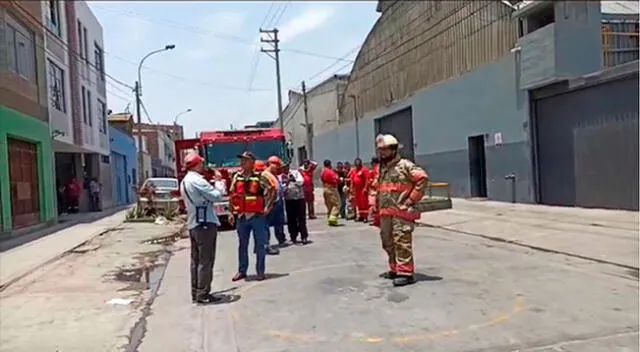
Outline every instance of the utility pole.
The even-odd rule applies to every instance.
[[[143,144],[141,118],[141,112],[140,85],[139,81],[136,81],[134,91],[135,89],[136,105],[137,122],[138,142],[138,171],[139,169],[138,185],[142,185],[142,182],[144,182],[144,167],[143,148]]]
[[[313,160],[313,150],[312,139],[313,135],[312,126],[309,122],[308,113],[307,95],[305,82],[303,80],[301,84],[302,89],[303,99],[304,122],[306,141],[306,148],[308,152],[308,159]]]
[[[360,158],[359,134],[358,110],[357,109],[357,97],[352,94],[348,96],[353,99],[353,107],[355,123],[355,133],[356,153],[356,158]]]
[[[278,29],[265,30],[261,28],[258,31],[262,34],[267,34],[270,39],[261,38],[261,42],[264,43],[272,44],[272,48],[266,49],[261,47],[261,52],[266,53],[275,61],[276,69],[276,75],[278,107],[278,112],[279,126],[280,130],[284,133],[284,124],[282,115],[283,111],[282,105],[281,86],[280,63],[279,57],[280,47],[279,49]],[[268,53],[274,53],[274,56],[272,56]]]

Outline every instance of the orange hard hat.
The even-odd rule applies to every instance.
[[[281,159],[277,156],[272,156],[268,158],[267,163],[270,164],[274,164],[279,167],[280,165],[281,167],[282,163]]]
[[[263,161],[259,160],[256,160],[254,166],[255,171],[260,172],[265,171],[266,169],[266,165]]]
[[[185,167],[188,169],[192,168],[204,162],[205,160],[201,156],[194,152],[190,152],[185,156],[184,161]]]

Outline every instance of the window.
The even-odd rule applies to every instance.
[[[87,98],[86,96],[87,105],[87,117],[89,126],[92,126],[93,124],[92,113],[92,108],[91,91],[87,89],[86,90]]]
[[[84,45],[84,41],[82,28],[82,24],[80,20],[77,20],[77,26],[79,49],[80,53],[79,53],[81,58],[84,59],[86,58],[84,52],[85,54]]]
[[[88,63],[89,60],[88,53],[88,39],[87,28],[85,27],[83,27],[83,36],[84,44],[83,42],[84,50],[84,57]]]
[[[10,16],[7,16],[6,36],[7,44],[7,53],[9,69],[21,76],[35,83],[36,79],[34,41],[34,37],[33,33]]]
[[[50,101],[50,105],[57,110],[62,112],[66,112],[65,88],[64,73],[61,68],[60,68],[55,64],[52,61],[48,60],[48,73]]]
[[[88,123],[87,105],[86,96],[87,91],[85,87],[83,85],[81,89],[82,103],[82,109],[83,121],[85,124]]]
[[[48,5],[49,7],[47,13],[47,27],[58,36],[61,36],[60,9],[60,5],[59,0],[49,0]]]
[[[100,100],[99,99],[97,100],[98,104],[98,118],[99,128],[100,132],[106,134],[107,129],[107,125],[106,121],[107,121],[106,115],[107,113],[106,108],[106,104]]]
[[[96,43],[94,43],[94,47],[95,47],[94,51],[95,65],[99,78],[104,81],[105,79],[104,55],[104,52],[102,48]]]

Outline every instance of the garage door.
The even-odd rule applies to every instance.
[[[539,184],[539,199],[542,204],[638,210],[638,76],[632,76],[586,88],[542,99],[535,102],[536,112],[535,116],[538,160]]]
[[[393,134],[400,142],[404,146],[400,154],[405,158],[414,161],[414,146],[413,137],[412,114],[412,109],[411,107],[380,118],[375,121],[375,127],[376,135],[381,134]]]
[[[40,221],[40,205],[38,181],[37,158],[37,148],[35,144],[13,139],[8,139],[9,163],[9,172],[11,196],[11,212],[13,227],[15,229],[36,224]]]

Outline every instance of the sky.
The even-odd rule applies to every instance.
[[[149,52],[174,44],[176,49],[154,54],[144,62],[142,72],[142,100],[152,123],[173,123],[175,116],[188,109],[192,112],[180,115],[178,123],[185,127],[185,137],[190,138],[198,131],[235,128],[261,121],[277,119],[277,103],[275,61],[260,51],[260,47],[268,48],[268,44],[260,44],[259,27],[279,29],[283,108],[287,105],[287,93],[289,89],[299,90],[303,79],[310,88],[336,73],[349,73],[359,48],[379,16],[375,9],[376,1],[347,2],[315,1],[294,2],[290,1],[268,2],[235,1],[231,2],[214,1],[178,2],[90,1],[89,5],[103,27],[106,72],[111,78],[107,79],[107,106],[115,113],[124,111],[129,106],[131,112],[135,112],[135,99],[131,90],[118,82],[133,86],[136,79],[138,62]],[[143,121],[150,122],[143,112]]]

